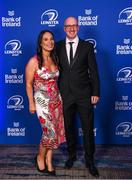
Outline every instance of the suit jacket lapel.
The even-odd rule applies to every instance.
[[[81,42],[80,39],[75,53],[75,54],[72,64],[70,65],[71,69],[72,67],[78,58],[80,50],[81,50]]]
[[[65,41],[64,41],[62,49],[62,53],[64,57],[64,59],[68,66],[70,66],[67,55],[66,49],[66,45]]]

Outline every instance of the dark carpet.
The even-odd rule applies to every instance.
[[[56,168],[56,176],[54,177],[49,176],[45,174],[43,174],[37,171],[34,164],[34,158],[37,153],[38,149],[38,145],[0,145],[0,179],[31,179],[29,180],[36,179],[95,179],[89,173],[87,169],[84,164],[84,156],[82,147],[78,147],[77,161],[75,163],[73,168],[69,170],[64,169],[64,164],[67,157],[67,154],[65,146],[60,147],[60,149],[55,151],[54,156],[54,165]],[[132,146],[130,145],[121,145],[119,146],[115,145],[111,146],[101,145],[96,145],[95,163],[99,171],[100,175],[101,176],[97,179],[132,179]]]

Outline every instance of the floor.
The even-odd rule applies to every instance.
[[[64,169],[64,164],[67,157],[67,153],[66,148],[65,146],[60,147],[60,149],[56,150],[54,154],[54,164],[56,168],[56,174],[58,174],[54,177],[49,176],[45,174],[39,173],[35,167],[34,162],[34,158],[37,153],[38,149],[38,145],[0,145],[0,179],[95,179],[89,173],[87,169],[84,164],[84,158],[83,149],[82,147],[78,147],[77,161],[75,163],[73,168],[69,170]],[[95,163],[99,171],[100,175],[101,176],[97,179],[132,179],[132,146],[130,145],[114,146],[96,145]]]

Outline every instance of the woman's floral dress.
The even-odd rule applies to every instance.
[[[36,108],[37,115],[39,119],[42,129],[42,137],[40,142],[44,147],[52,149],[56,149],[61,143],[65,142],[65,136],[64,125],[63,112],[62,101],[57,84],[58,76],[59,76],[59,72],[58,68],[53,72],[50,71],[47,67],[43,66],[42,68],[37,70],[34,76],[34,96]]]

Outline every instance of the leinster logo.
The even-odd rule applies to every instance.
[[[93,44],[94,48],[94,52],[97,53],[97,51],[96,47],[97,43],[95,39],[89,38],[90,39],[85,39],[85,41],[87,41]]]
[[[58,13],[55,9],[48,9],[50,10],[46,10],[41,16],[41,25],[55,26],[56,25],[60,23],[57,21]]]
[[[118,71],[117,76],[117,81],[123,81],[125,83],[131,83],[132,81],[132,67],[124,67],[126,68],[122,68],[122,69]]]
[[[22,51],[20,50],[21,46],[21,42],[18,40],[15,39],[13,40],[8,41],[5,45],[5,49],[4,53],[7,54],[11,55],[10,54],[13,56],[19,56],[17,55],[22,54]]]
[[[130,137],[132,134],[132,123],[130,122],[123,122],[119,124],[116,128],[116,135],[120,135],[124,137]]]
[[[86,41],[88,41],[94,45],[94,49],[95,48],[97,44],[95,39],[90,38],[85,40]]]
[[[22,106],[23,101],[23,97],[19,95],[15,95],[13,96],[12,96],[8,99],[7,104],[7,108],[9,109],[20,110],[24,108],[23,104]]]
[[[128,25],[132,25],[132,7],[130,7],[123,9],[119,14],[119,16],[118,23],[120,23]]]

